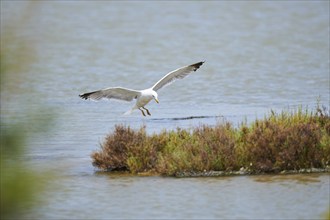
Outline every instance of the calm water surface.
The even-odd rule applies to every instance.
[[[329,106],[329,1],[255,2],[164,2],[56,1],[1,1],[1,34],[6,50],[14,53],[12,61],[15,68],[11,68],[1,89],[1,121],[29,124],[27,161],[35,169],[52,173],[56,179],[40,197],[47,200],[38,209],[26,213],[27,217],[44,219],[175,218],[248,218],[252,219],[279,218],[307,219],[320,217],[329,207],[329,175],[311,175],[177,179],[157,177],[137,177],[99,173],[92,167],[90,155],[93,150],[97,150],[105,135],[113,129],[115,124],[123,124],[138,128],[145,125],[150,133],[178,127],[189,128],[203,124],[213,125],[224,120],[237,124],[245,120],[249,121],[262,117],[271,110],[293,109],[300,105],[314,107],[319,96],[322,105]],[[205,60],[205,64],[188,78],[177,82],[159,92],[160,104],[150,103],[151,117],[143,118],[138,111],[127,117],[121,115],[134,104],[113,101],[92,102],[79,99],[78,94],[112,86],[122,86],[135,89],[143,89],[151,86],[166,73],[179,67]],[[41,134],[34,132],[32,125],[47,121],[49,117],[53,118],[50,131]],[[209,116],[190,120],[172,120],[191,116]]]

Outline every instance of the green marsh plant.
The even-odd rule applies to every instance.
[[[243,123],[238,127],[234,127],[230,122],[220,123],[214,126],[203,125],[190,130],[180,129],[173,131],[164,131],[157,134],[147,135],[145,127],[135,131],[128,126],[116,125],[113,133],[109,134],[101,145],[101,150],[92,153],[93,165],[99,169],[111,171],[115,170],[128,171],[132,173],[139,173],[143,172],[171,176],[175,176],[183,172],[195,172],[222,171],[229,173],[234,171],[245,170],[255,174],[260,173],[277,173],[288,170],[298,170],[315,168],[322,169],[328,169],[330,160],[330,119],[328,110],[318,105],[315,111],[310,111],[301,107],[291,112],[285,111],[278,114],[273,111],[262,119],[256,119],[252,124]]]

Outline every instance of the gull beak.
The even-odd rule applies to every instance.
[[[155,100],[158,104],[159,102],[159,101],[156,97]]]

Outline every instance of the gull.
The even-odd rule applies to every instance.
[[[131,101],[136,98],[136,102],[132,109],[126,112],[125,115],[130,114],[135,110],[140,110],[143,116],[146,116],[145,111],[150,116],[150,112],[145,106],[153,99],[158,103],[159,103],[157,91],[162,88],[170,84],[176,80],[181,79],[187,76],[192,72],[197,70],[205,62],[200,62],[193,64],[179,68],[170,72],[163,77],[150,88],[142,90],[137,90],[120,87],[112,87],[99,90],[91,92],[80,94],[79,96],[84,99],[89,99],[97,101],[103,98],[108,99],[114,99],[127,101]]]

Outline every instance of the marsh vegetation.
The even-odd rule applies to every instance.
[[[147,134],[145,126],[135,131],[128,126],[116,125],[114,131],[106,136],[100,150],[92,153],[93,165],[101,170],[114,171],[128,171],[132,173],[144,173],[159,174],[169,176],[180,176],[184,173],[197,173],[213,171],[222,171],[224,175],[240,171],[245,174],[272,173],[277,173],[285,171],[296,171],[310,169],[323,169],[327,170],[330,162],[330,119],[328,109],[319,106],[313,111],[299,108],[291,112],[285,111],[277,114],[273,111],[262,119],[256,119],[252,124],[242,123],[238,126],[234,126],[229,122],[219,123],[215,126],[202,125],[192,129],[182,129],[178,128],[174,131],[165,130],[159,133]]]

